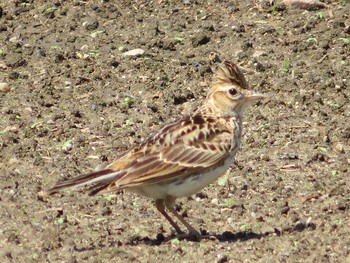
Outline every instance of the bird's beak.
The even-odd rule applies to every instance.
[[[266,95],[263,94],[258,92],[251,91],[247,91],[245,94],[245,99],[248,101],[253,101],[262,99],[266,98]]]

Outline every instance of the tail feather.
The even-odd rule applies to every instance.
[[[125,173],[117,171],[110,169],[102,170],[88,174],[81,175],[77,177],[64,181],[49,189],[45,191],[39,192],[40,196],[45,197],[65,189],[74,188],[83,186],[90,185],[92,189],[98,188],[91,193],[92,195],[96,194],[98,189],[102,189],[107,186],[114,181],[122,177]]]

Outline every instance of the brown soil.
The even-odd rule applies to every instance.
[[[130,261],[151,262],[350,262],[349,220],[350,180],[349,164],[350,160],[350,87],[349,1],[323,1],[329,8],[307,11],[283,5],[271,6],[268,1],[200,1],[196,0],[116,1],[20,1],[3,0],[0,5],[0,82],[8,82],[9,88],[1,87],[0,158],[1,177],[0,192],[0,258],[10,262],[126,262]],[[91,197],[78,192],[68,191],[55,195],[44,201],[37,199],[38,191],[53,186],[57,181],[91,171],[101,163],[107,163],[131,146],[142,141],[149,132],[182,115],[190,113],[200,104],[206,94],[212,75],[213,54],[237,63],[243,68],[252,87],[270,95],[270,99],[254,104],[245,115],[243,144],[229,177],[229,185],[214,183],[192,198],[179,200],[179,210],[193,226],[212,237],[198,241],[174,239],[169,225],[154,208],[152,201],[130,193],[117,193],[111,196]],[[124,51],[140,48],[146,52],[138,56],[121,56]]]

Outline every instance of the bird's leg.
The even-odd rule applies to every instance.
[[[156,207],[159,212],[165,217],[176,231],[179,234],[183,234],[183,233],[180,228],[172,219],[166,212],[165,209],[164,199],[157,199],[155,202]]]
[[[174,209],[175,198],[171,197],[167,196],[164,201],[165,206],[173,215],[179,219],[188,230],[190,234],[191,235],[198,236],[196,237],[200,236],[199,232],[195,229]]]

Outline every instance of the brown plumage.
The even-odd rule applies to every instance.
[[[182,232],[180,228],[165,211],[165,207],[185,225],[191,234],[197,233],[178,213],[173,207],[176,198],[189,196],[199,191],[225,173],[231,164],[240,145],[242,130],[242,116],[243,110],[249,101],[260,100],[263,96],[250,90],[244,76],[235,64],[228,62],[223,62],[216,70],[212,86],[204,103],[193,115],[184,117],[177,121],[166,125],[157,132],[148,137],[143,143],[120,156],[103,170],[89,174],[79,176],[60,183],[48,190],[41,192],[41,196],[47,196],[64,189],[86,185],[90,186],[92,195],[113,192],[122,189],[129,190],[151,198],[155,199],[157,208],[175,229],[178,233]]]

